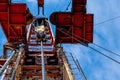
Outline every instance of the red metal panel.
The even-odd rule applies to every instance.
[[[25,14],[26,12],[26,4],[16,4],[14,3],[13,5],[13,2],[10,6],[10,13],[14,13]]]
[[[86,14],[85,18],[86,17],[85,32],[85,39],[90,42],[93,42],[93,14]]]
[[[82,40],[83,32],[82,28],[78,27],[74,27],[73,30],[73,35],[72,36],[76,38],[75,40],[73,37],[72,41],[73,39],[73,43],[80,43],[81,40]],[[76,40],[77,38],[78,40]],[[79,39],[80,41],[78,41]]]
[[[27,25],[19,24],[13,24],[9,25],[9,29],[8,27],[9,33],[8,32],[9,37],[8,35],[8,41],[13,42],[19,42],[17,43],[22,42],[23,42],[27,39],[25,39],[26,35],[26,27],[25,26]]]
[[[17,35],[17,31],[16,33],[15,29],[10,26],[9,27],[9,37],[15,36],[14,37],[15,40],[17,38],[15,38]]]
[[[92,33],[93,31],[93,23],[86,23],[85,25],[85,29],[86,33]]]
[[[9,29],[9,34],[8,32],[9,38],[8,36],[9,40],[9,41],[13,42],[14,41],[15,42],[17,41],[20,42],[18,41],[22,42],[23,40],[23,43],[25,39],[26,29],[25,24],[26,26],[26,4],[20,4],[16,3],[18,4],[15,3],[13,4],[11,4],[10,7],[9,22],[10,25],[8,29]]]
[[[69,21],[65,21],[67,15],[61,13],[66,13],[64,12],[56,12],[52,14],[50,18],[51,22],[52,23],[57,26],[57,29],[61,28],[61,27],[65,29],[62,29],[63,31],[64,32],[57,30],[56,36],[57,34],[57,42],[55,43],[80,43],[80,41],[87,44],[93,41],[93,15],[91,14],[87,14],[86,16],[86,1],[88,0],[72,0],[72,12],[68,12],[70,15],[71,13],[71,18],[67,20],[69,20]],[[66,35],[66,34],[68,31],[70,36]],[[70,23],[68,27],[65,27],[69,24],[67,22],[71,23],[71,25]],[[77,40],[74,39],[76,38]],[[71,22],[70,21],[72,21],[72,23]]]
[[[0,2],[0,12],[7,12],[8,10],[8,4],[1,4]]]
[[[38,0],[38,6],[43,6],[44,4],[44,0]]]
[[[8,3],[9,0],[0,0],[0,3]]]
[[[93,33],[93,14],[87,14],[86,17],[86,21],[85,28],[86,30],[85,29],[86,33]]]
[[[9,26],[9,34],[10,36],[14,36],[18,37],[19,35],[21,37],[23,33],[22,28],[23,30],[23,27],[19,25],[15,25],[17,26]],[[25,31],[24,30],[24,32],[25,32]]]
[[[86,33],[85,37],[85,41],[83,42],[88,43],[94,42],[93,41],[93,33]]]
[[[90,23],[88,22],[93,23],[93,14],[87,14],[85,15],[86,19],[86,22],[88,23]]]
[[[73,15],[73,25],[76,26],[83,26],[84,24],[84,15],[80,13],[77,13]]]
[[[84,12],[82,13],[86,12],[86,6],[82,5],[74,5],[73,10],[72,8],[73,12]]]
[[[0,12],[0,22],[3,22],[1,23],[6,22],[8,21],[8,12]]]
[[[86,2],[88,1],[84,0],[71,0],[73,1],[73,5],[79,4],[80,5],[86,5]]]
[[[8,23],[13,24],[26,24],[26,16],[23,14],[10,14],[10,22]]]
[[[25,41],[26,33],[26,26],[25,28],[26,24],[26,17],[29,21],[29,17],[30,19],[29,23],[30,23],[32,19],[31,18],[32,15],[27,15],[26,8],[27,10],[26,5],[27,4],[23,4],[13,3],[8,5],[7,2],[8,4],[8,0],[0,0],[0,20],[2,27],[3,30],[6,36],[8,41],[11,42],[16,42],[20,43],[18,42],[23,42]],[[29,10],[28,13],[30,13]]]
[[[72,17],[71,13],[67,12],[59,12],[57,13],[53,13],[50,17],[51,22],[56,25],[61,26],[65,26],[73,24],[72,23]]]

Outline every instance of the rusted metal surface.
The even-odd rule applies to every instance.
[[[57,28],[56,33],[57,37],[56,35],[56,41],[57,45],[59,43],[81,43],[79,42],[87,44],[93,42],[93,14],[87,14],[86,11],[86,0],[72,0],[72,11],[70,12],[53,12],[55,13],[51,14],[50,19],[51,23],[55,24],[53,25],[56,25]],[[63,33],[59,30],[58,30],[59,28],[66,33],[70,35],[70,36],[67,35]]]

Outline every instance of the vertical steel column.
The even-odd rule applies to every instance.
[[[46,80],[46,76],[45,67],[44,55],[43,46],[43,42],[41,40],[41,55],[42,67],[42,80]]]

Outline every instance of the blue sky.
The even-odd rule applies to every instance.
[[[96,24],[114,17],[120,16],[120,0],[87,0],[87,13],[93,13],[94,15],[94,43],[95,43],[101,46],[113,51],[113,52],[120,53],[120,34],[119,36],[120,29],[119,24],[120,26],[120,18],[117,19],[112,21],[107,22],[103,24],[97,25]],[[94,51],[90,49],[79,44],[64,44],[63,46],[65,51],[68,52],[72,52],[79,61],[81,65],[88,80],[120,80],[120,65],[112,61],[107,58],[106,58]],[[45,16],[49,17],[50,14],[55,11],[65,11],[66,7],[68,4],[69,0],[45,0]],[[26,2],[27,4],[34,16],[37,16],[37,4],[36,0],[25,0],[22,2]],[[2,54],[1,48],[2,50],[2,46],[6,41],[2,31],[0,27],[0,37],[1,35],[0,41],[3,44],[1,44],[0,45],[0,50]],[[112,53],[109,53],[100,49],[96,47],[92,44],[88,44],[94,47],[108,55],[120,61],[120,59],[117,57],[110,54]],[[23,0],[17,0],[20,1],[20,2]],[[16,0],[12,0],[15,1],[17,1]],[[53,27],[55,28],[54,25]]]

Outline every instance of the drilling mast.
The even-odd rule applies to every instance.
[[[44,17],[33,17],[33,16],[25,3],[12,3],[12,1],[6,0],[0,0],[0,23],[8,42],[4,44],[4,51],[3,56],[0,60],[0,65],[2,65],[2,67],[0,70],[1,80],[76,80],[70,65],[68,58],[65,53],[63,48],[57,44],[66,43],[74,44],[79,43],[83,43],[86,45],[93,42],[93,14],[87,14],[86,11],[86,0],[72,0],[72,11],[70,12],[55,12],[51,14],[50,19],[51,23],[55,25],[57,29],[56,30],[56,38],[54,37],[52,29],[49,21],[48,18]],[[71,54],[71,58],[72,57],[75,64],[82,75],[82,80],[86,80],[86,79],[83,73],[82,73],[80,65],[78,63]],[[44,0],[38,0],[38,14],[40,14],[39,8],[42,7],[42,13],[44,16]],[[8,56],[8,53],[10,53],[10,56]],[[70,35],[67,34],[69,33]]]

